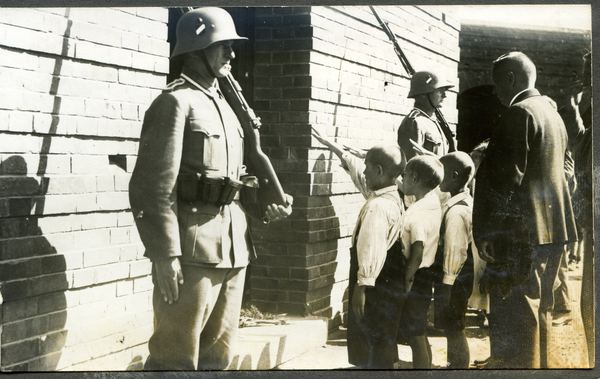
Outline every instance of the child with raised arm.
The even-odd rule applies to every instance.
[[[444,176],[439,188],[443,192],[449,193],[451,198],[442,205],[442,223],[438,251],[435,264],[437,270],[434,288],[434,302],[435,326],[445,331],[447,342],[447,369],[469,369],[470,354],[465,333],[465,316],[469,299],[473,290],[474,268],[472,245],[472,212],[473,200],[469,193],[469,184],[475,172],[474,164],[470,156],[463,152],[452,152],[440,158],[444,168]]]
[[[349,306],[347,329],[348,363],[367,369],[392,369],[398,361],[398,350],[395,337],[397,332],[402,306],[403,282],[403,262],[399,238],[402,227],[403,206],[396,185],[396,179],[404,170],[406,163],[403,153],[398,145],[384,145],[372,147],[367,153],[364,163],[359,158],[343,152],[341,146],[323,137],[316,130],[313,134],[319,141],[330,148],[341,160],[357,186],[367,200],[360,212],[352,238],[352,247],[350,251]]]
[[[426,333],[427,317],[433,291],[433,275],[430,267],[434,262],[437,249],[441,222],[441,209],[439,197],[433,190],[440,184],[443,174],[443,167],[438,158],[427,155],[413,157],[408,161],[403,179],[402,189],[405,195],[414,196],[416,201],[405,211],[402,238],[402,249],[406,262],[404,279],[408,294],[404,304],[400,324],[401,334],[407,338],[412,351],[413,359],[413,369],[430,369],[432,360],[431,346],[429,345]]]

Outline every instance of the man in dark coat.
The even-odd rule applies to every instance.
[[[494,62],[492,76],[496,94],[504,105],[508,106],[491,138],[486,155],[478,172],[473,215],[473,234],[481,258],[489,262],[483,283],[490,291],[490,343],[495,367],[518,368],[548,368],[548,345],[551,329],[551,313],[553,306],[553,284],[557,276],[561,255],[565,252],[565,243],[575,241],[577,237],[569,192],[564,173],[564,158],[567,145],[567,136],[563,121],[553,105],[535,89],[536,67],[524,53],[513,52],[500,57]]]

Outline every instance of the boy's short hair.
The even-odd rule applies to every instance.
[[[425,187],[431,190],[438,186],[441,182],[444,174],[443,166],[439,159],[439,158],[428,155],[422,155],[420,156],[416,156],[410,159],[407,164],[406,169],[414,172],[419,180],[425,185]]]
[[[403,173],[406,167],[406,159],[404,154],[397,144],[385,144],[383,145],[377,145],[368,150],[367,154],[372,163],[379,165],[383,168],[384,174],[392,178],[396,178]]]
[[[445,155],[440,158],[440,162],[442,163],[444,167],[448,167],[452,170],[457,172],[459,177],[458,185],[463,186],[469,182],[472,178],[474,174],[475,170],[474,164],[472,159],[467,153],[460,151],[456,151]]]

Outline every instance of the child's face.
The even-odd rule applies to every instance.
[[[445,165],[444,168],[444,176],[442,181],[439,186],[440,191],[445,192],[449,192],[452,190],[453,184],[453,180],[455,171],[451,168]]]
[[[365,161],[365,168],[363,172],[367,186],[371,190],[378,189],[379,178],[378,171],[378,166],[374,164],[367,153]]]
[[[404,194],[409,196],[414,195],[415,187],[414,179],[415,175],[412,169],[408,167],[405,170],[404,174],[402,174],[403,179],[402,182],[402,190]]]

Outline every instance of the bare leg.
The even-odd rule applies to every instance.
[[[412,352],[413,358],[413,369],[430,369],[431,367],[432,358],[431,347],[429,343],[426,335],[422,335],[418,336],[412,336],[410,339],[410,344]]]

